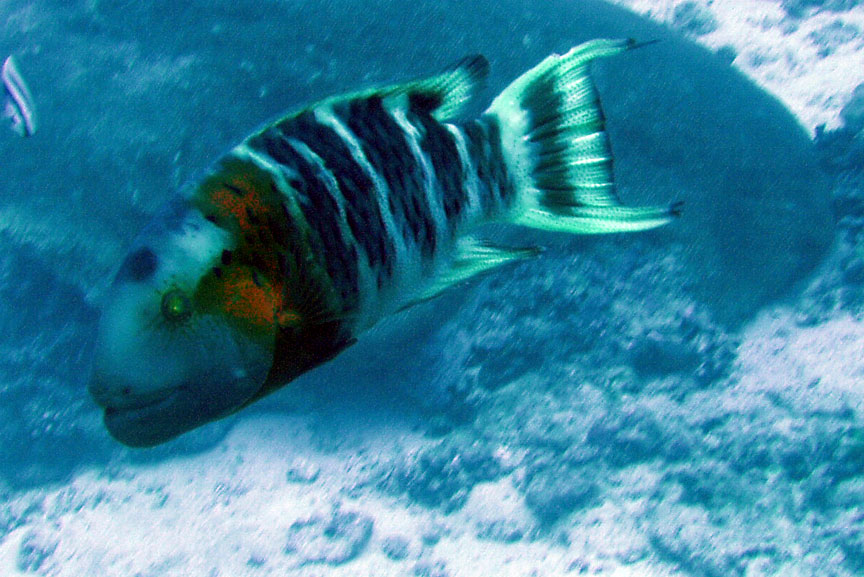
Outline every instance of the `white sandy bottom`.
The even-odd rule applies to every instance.
[[[379,459],[381,450],[395,455],[417,441],[404,431],[377,429],[387,440],[370,438],[367,445],[324,454],[312,447],[305,418],[261,416],[243,421],[218,448],[197,456],[171,460],[155,466],[126,467],[107,473],[92,471],[81,474],[66,486],[25,496],[44,513],[9,534],[0,545],[0,573],[11,576],[28,575],[23,551],[36,548],[39,561],[33,568],[38,575],[162,576],[279,575],[375,576],[430,575],[550,575],[590,569],[610,575],[645,575],[650,566],[646,561],[624,566],[614,560],[640,537],[628,531],[626,517],[639,512],[609,504],[588,512],[573,526],[570,544],[557,544],[542,536],[509,544],[476,537],[479,528],[497,520],[530,532],[535,521],[509,479],[475,485],[466,506],[450,515],[411,504],[407,499],[382,494],[368,485],[368,461]],[[344,535],[327,536],[327,523],[335,517],[354,517],[372,523],[368,537],[347,536],[348,548],[357,545],[356,553],[335,552],[348,557],[345,561],[315,559],[321,550],[340,549]],[[287,480],[286,471],[302,478],[294,482]],[[324,540],[323,549],[314,549],[316,540]]]

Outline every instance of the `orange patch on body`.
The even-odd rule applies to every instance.
[[[221,166],[203,181],[196,194],[197,204],[205,215],[212,215],[220,225],[230,228],[236,233],[250,233],[262,222],[276,200],[271,197],[274,195],[272,177],[251,162],[234,157],[227,157],[221,161]]]
[[[249,232],[254,228],[250,220],[250,215],[262,215],[267,211],[260,197],[250,191],[242,196],[227,188],[219,188],[212,192],[210,199],[214,206],[221,210],[221,216],[232,218],[242,232]],[[231,185],[237,190],[243,191],[242,186]]]
[[[269,282],[260,280],[256,282],[253,272],[246,268],[237,267],[223,271],[222,277],[213,289],[217,294],[213,295],[225,313],[240,322],[258,330],[271,330],[275,328],[277,315],[281,307],[281,288],[272,286]]]
[[[285,249],[277,245],[272,233],[267,227],[281,208],[281,199],[275,190],[271,176],[249,161],[229,156],[221,161],[221,166],[204,180],[195,195],[196,204],[206,217],[234,235],[231,263],[219,262],[213,264],[218,271],[208,275],[199,286],[199,294],[209,309],[217,311],[231,318],[244,329],[263,336],[275,334],[276,327],[299,326],[302,317],[290,308],[285,309],[285,278],[279,264],[279,251]]]

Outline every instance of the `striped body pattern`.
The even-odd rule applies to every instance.
[[[631,41],[597,40],[548,58],[511,84],[478,119],[464,119],[466,105],[475,97],[489,69],[483,56],[469,57],[431,78],[329,98],[288,115],[252,134],[217,161],[203,178],[186,186],[164,215],[142,233],[118,273],[102,317],[90,393],[105,410],[105,424],[113,436],[127,445],[151,446],[236,411],[339,354],[383,317],[434,297],[466,279],[538,253],[536,248],[497,247],[474,235],[480,224],[495,221],[571,233],[598,233],[643,230],[665,224],[678,214],[678,206],[632,208],[621,205],[615,193],[611,154],[599,101],[587,70],[591,60],[634,48]]]
[[[466,127],[439,123],[427,113],[410,111],[399,118],[385,108],[380,99],[369,99],[355,104],[309,111],[273,125],[236,148],[227,158],[229,190],[255,199],[243,201],[264,209],[264,215],[248,210],[255,222],[280,232],[269,249],[297,262],[312,258],[309,281],[323,294],[330,294],[329,313],[353,321],[357,331],[367,328],[383,315],[394,311],[411,299],[411,288],[436,275],[437,259],[449,251],[460,229],[498,214],[513,197],[513,189],[502,169],[501,149],[486,134],[496,132],[492,120],[476,120]],[[244,171],[260,171],[259,191],[230,183],[231,164],[244,165]],[[253,223],[237,221],[244,234],[255,234]],[[272,283],[289,271],[273,270]],[[247,253],[261,253],[254,240]]]
[[[310,342],[316,343],[308,356],[333,354],[383,317],[410,304],[450,261],[454,243],[463,229],[495,217],[511,203],[515,193],[504,168],[495,119],[481,118],[462,125],[440,123],[421,105],[389,111],[383,98],[368,97],[334,104],[326,103],[275,123],[233,148],[193,193],[192,202],[210,221],[230,232],[235,241],[201,284],[201,302],[213,302],[216,307],[234,303],[243,311],[241,324],[248,330],[277,328],[272,380],[278,382],[302,369],[289,363]],[[230,295],[244,295],[240,303]]]

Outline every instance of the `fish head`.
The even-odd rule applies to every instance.
[[[275,330],[271,327],[245,325],[237,319],[243,314],[245,285],[239,281],[236,269],[233,280],[224,278],[221,271],[232,244],[232,235],[206,218],[189,200],[178,198],[140,234],[123,262],[109,290],[100,321],[89,393],[104,410],[104,423],[112,436],[128,446],[143,447],[159,444],[206,423],[233,413],[257,394],[265,382],[272,363]],[[239,312],[226,311],[226,303],[234,302]]]

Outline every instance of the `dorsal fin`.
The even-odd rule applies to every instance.
[[[489,71],[489,64],[484,56],[478,54],[465,57],[452,65],[439,75],[429,78],[390,87],[392,96],[406,95],[411,109],[429,113],[440,121],[452,120],[460,116],[466,107],[482,88]]]
[[[381,98],[390,109],[410,109],[416,112],[430,114],[440,122],[458,119],[472,99],[482,90],[489,71],[489,63],[484,56],[478,54],[465,57],[448,67],[441,73],[432,77],[332,96],[311,104],[278,120],[277,123],[285,122],[305,112],[323,107],[330,108],[356,100],[374,98]]]

